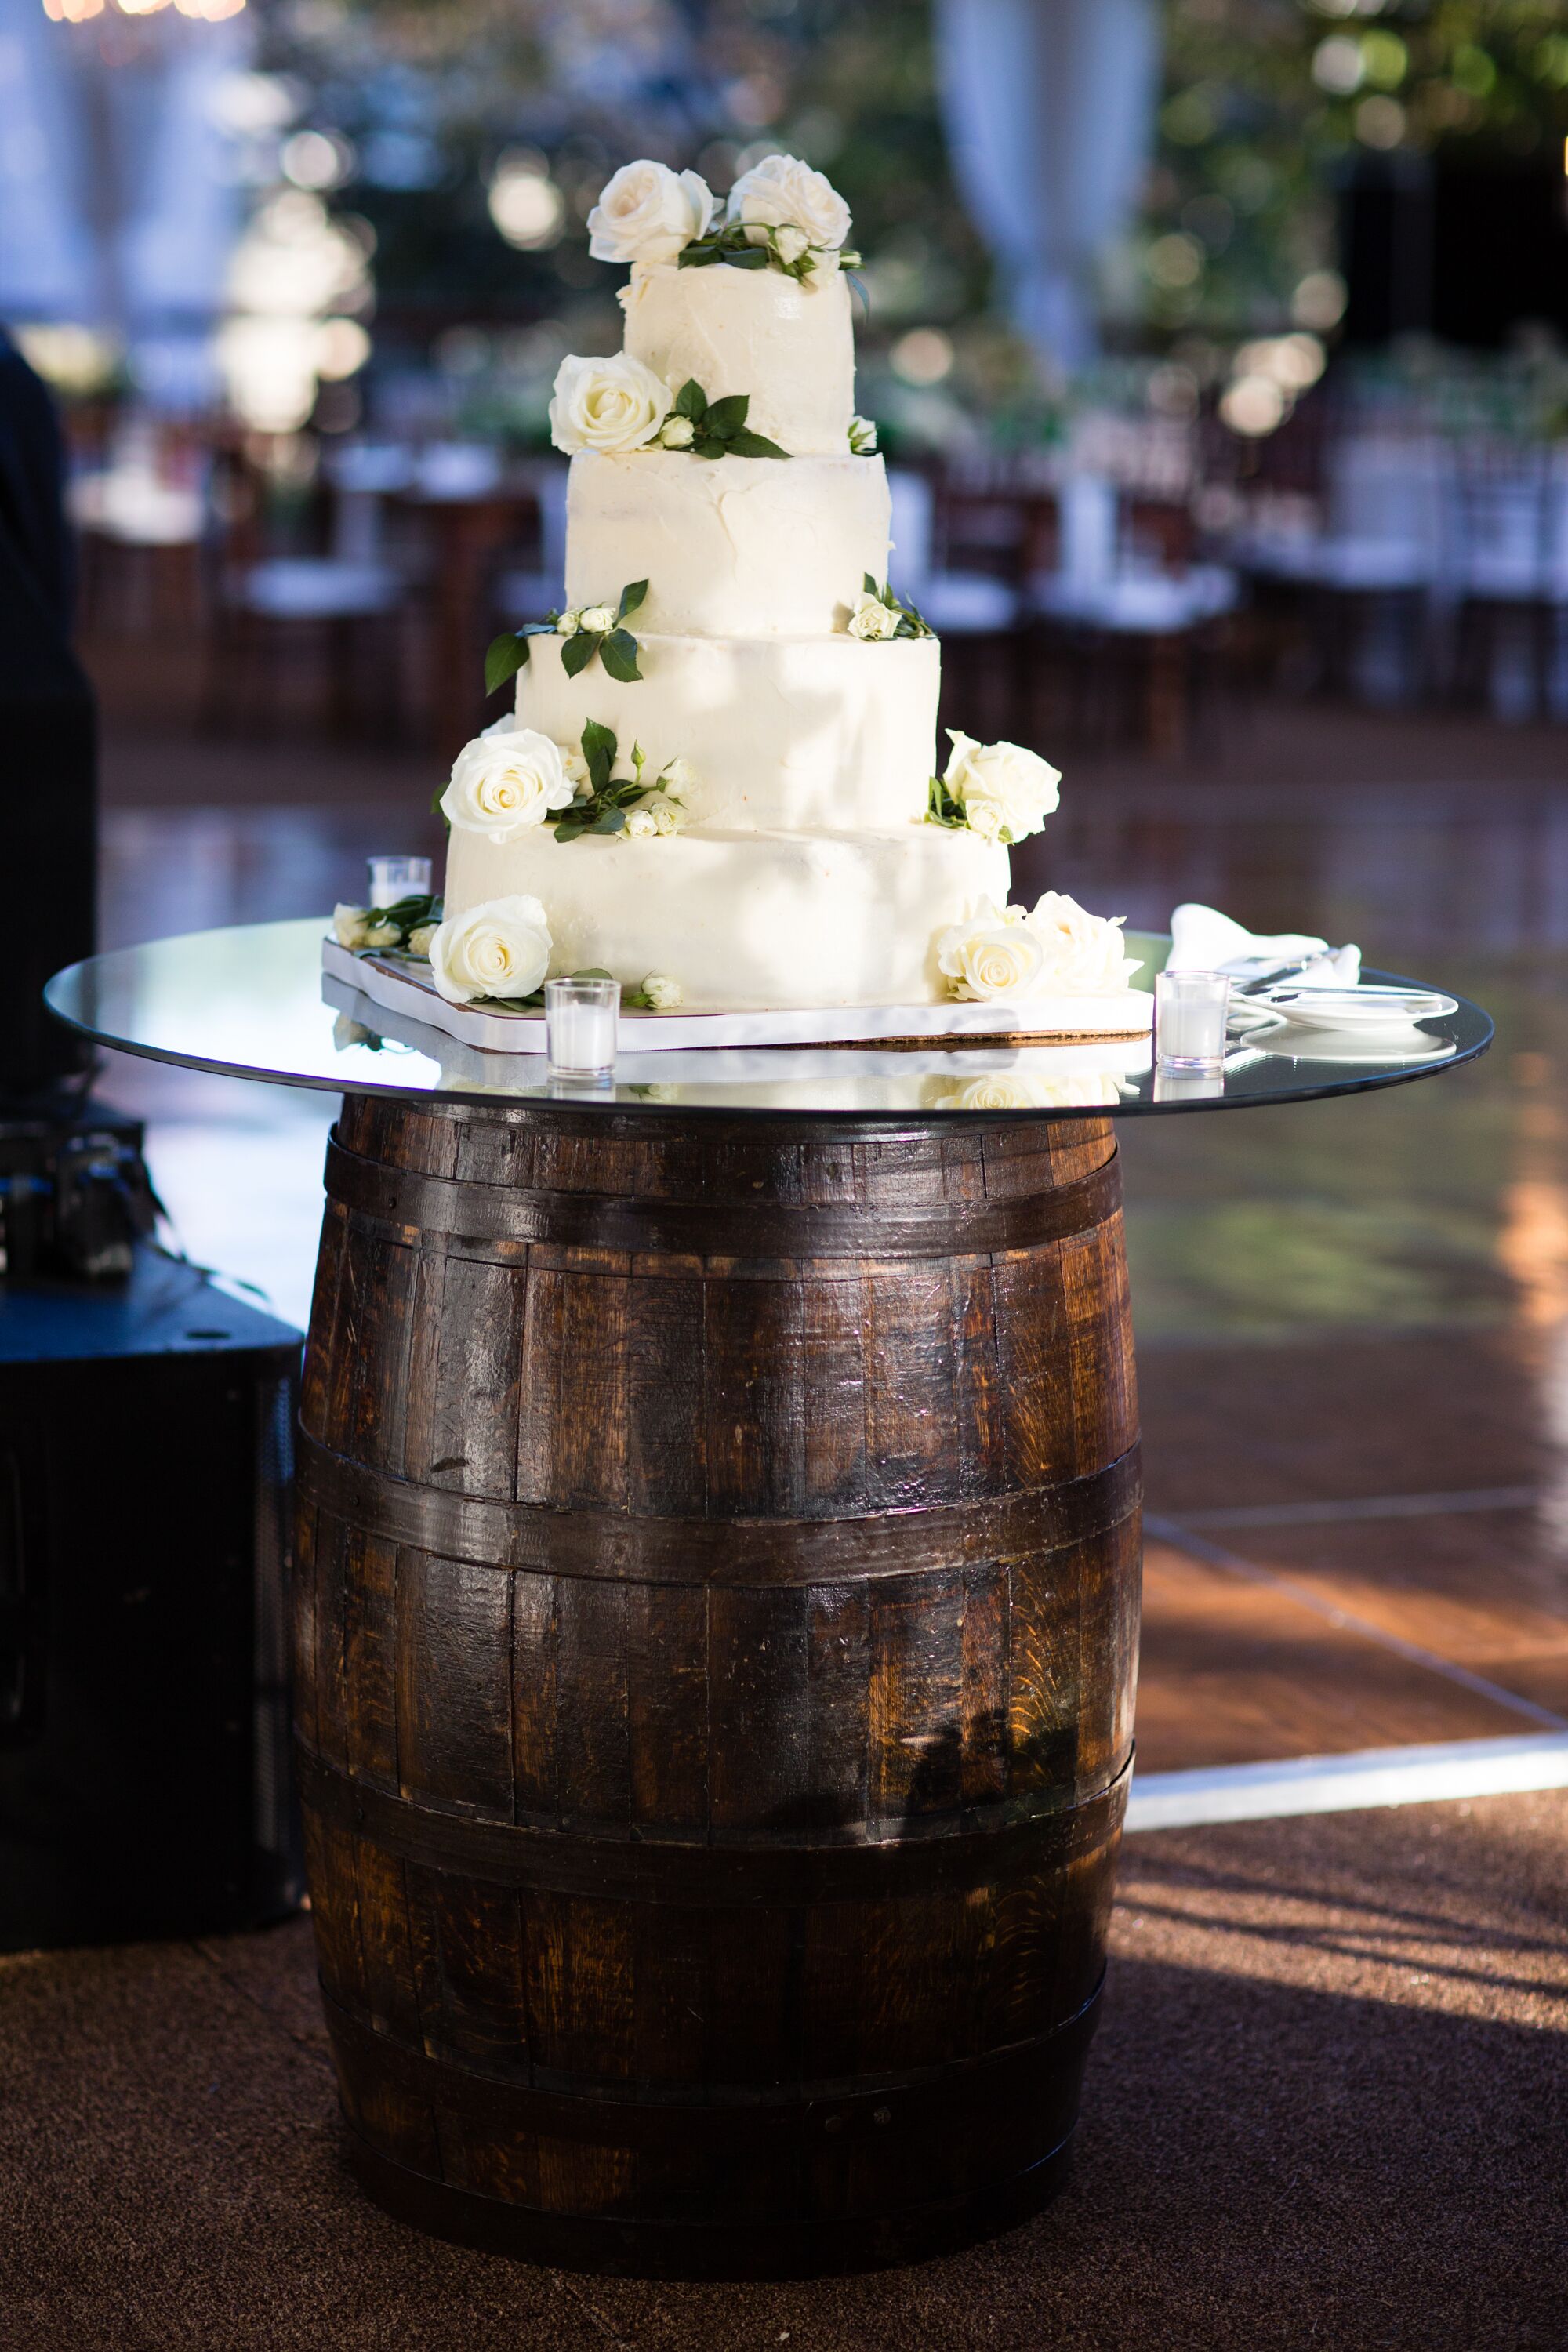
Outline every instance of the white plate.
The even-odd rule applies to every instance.
[[[1407,1032],[1420,1022],[1448,1015],[1457,1010],[1457,999],[1434,992],[1373,985],[1359,986],[1353,989],[1310,988],[1284,982],[1239,1002],[1242,1006],[1255,1006],[1289,1024],[1317,1030]]]

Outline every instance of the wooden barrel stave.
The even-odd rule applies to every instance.
[[[1044,2192],[1070,2120],[1099,1980],[1130,1734],[1137,1582],[1135,1413],[1110,1137],[1103,1122],[898,1137],[522,1113],[418,1112],[349,1098],[329,1206],[306,1382],[297,1664],[315,1918],[347,2114],[374,2193],[429,2225],[569,2260],[656,2268],[816,2268],[920,2250],[942,2225],[970,2236]],[[1064,1193],[1088,1224],[983,1252],[956,1248],[987,1218],[996,1238],[1047,1231]]]

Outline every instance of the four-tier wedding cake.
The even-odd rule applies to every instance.
[[[794,158],[775,154],[744,174],[721,215],[698,175],[642,161],[615,173],[589,221],[595,255],[631,265],[621,353],[563,362],[550,414],[555,444],[571,456],[563,608],[490,648],[491,685],[516,678],[515,711],[462,751],[441,804],[450,827],[443,923],[425,947],[440,992],[451,1001],[524,999],[548,974],[598,967],[621,979],[633,1003],[741,1010],[1119,993],[1131,975],[1119,929],[1052,893],[1031,912],[1008,906],[1008,844],[1036,831],[1057,803],[1058,772],[1022,747],[955,738],[942,774],[933,775],[941,649],[932,633],[888,587],[890,497],[874,429],[855,414],[848,210],[824,177]]]

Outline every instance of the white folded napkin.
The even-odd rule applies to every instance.
[[[1282,965],[1302,961],[1304,969],[1290,975],[1291,985],[1349,987],[1360,983],[1361,950],[1353,944],[1331,950],[1322,938],[1303,934],[1257,935],[1216,909],[1189,901],[1177,907],[1171,916],[1172,950],[1165,968],[1171,971],[1203,971],[1227,972],[1240,981],[1258,977]]]

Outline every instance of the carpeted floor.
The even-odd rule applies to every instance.
[[[912,2270],[801,2286],[649,2286],[538,2271],[424,2241],[370,2208],[342,2171],[306,1922],[253,1938],[0,1959],[0,2347],[8,2352],[510,2352],[790,2346],[791,2352],[1558,2352],[1568,2340],[1568,1794],[1142,1837],[1126,1849],[1109,2012],[1092,2060],[1076,2178],[1055,2209],[1026,2229],[963,2256]]]

